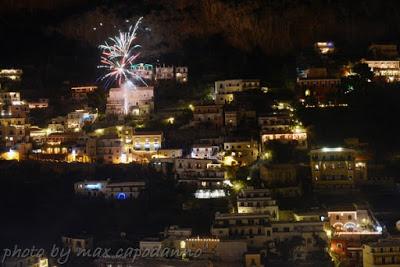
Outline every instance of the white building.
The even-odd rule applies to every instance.
[[[367,64],[369,68],[373,71],[374,75],[378,77],[384,77],[388,82],[399,81],[400,79],[400,60],[365,60],[365,59],[360,62]]]
[[[174,78],[174,67],[172,66],[161,65],[157,65],[155,69],[155,79],[158,80],[173,80]]]
[[[130,114],[137,116],[146,116],[150,114],[154,107],[153,99],[154,95],[154,87],[151,86],[145,87],[126,86],[122,88],[114,88],[110,89],[108,98],[107,99],[106,113],[109,114],[125,115]]]
[[[400,266],[400,239],[382,239],[377,242],[370,243],[363,245],[362,253],[363,257],[363,267],[396,267]]]
[[[87,196],[92,197],[104,197],[110,199],[124,200],[127,199],[134,199],[138,198],[140,194],[144,189],[146,185],[144,181],[136,181],[116,182],[112,182],[109,180],[100,180],[98,181],[89,181],[77,182],[74,186],[75,194]]]
[[[202,159],[218,159],[218,154],[220,150],[219,147],[220,146],[208,144],[194,144],[192,147],[191,154],[191,158]]]
[[[224,104],[232,102],[234,99],[234,94],[240,92],[242,92],[248,90],[260,89],[260,80],[238,79],[234,79],[236,80],[227,80],[215,81],[214,94],[215,100],[217,104]]]
[[[49,104],[49,99],[47,98],[39,98],[38,100],[34,101],[29,101],[28,104],[29,108],[32,109],[43,109],[48,108]]]
[[[237,203],[238,213],[264,213],[270,216],[271,220],[278,219],[279,212],[279,208],[277,204],[276,200],[272,199],[270,189],[261,189],[247,188],[240,191],[237,197]]]
[[[149,64],[141,63],[139,63],[132,66],[132,72],[136,75],[140,77],[144,80],[153,80],[154,70],[153,65]]]

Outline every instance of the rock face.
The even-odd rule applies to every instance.
[[[325,0],[314,1],[296,0],[277,1],[273,0],[238,0],[234,1],[218,0],[146,0],[141,2],[140,7],[131,2],[127,2],[118,8],[98,8],[82,15],[72,17],[60,25],[60,31],[73,38],[82,39],[95,44],[109,36],[111,32],[123,25],[125,21],[122,14],[144,15],[144,24],[147,28],[146,36],[143,41],[150,43],[153,53],[161,53],[179,48],[183,42],[190,38],[207,38],[214,35],[222,36],[227,44],[245,51],[259,49],[266,54],[286,54],[291,52],[295,49],[306,47],[319,40],[333,40],[350,44],[355,42],[364,44],[373,41],[380,41],[398,35],[400,22],[396,12],[399,3],[395,1],[379,1],[367,0],[360,4],[349,1],[342,2]],[[109,26],[102,29],[93,30],[94,25],[99,25],[100,21]]]
[[[319,40],[332,40],[345,44],[364,45],[370,42],[395,40],[399,35],[400,16],[398,16],[399,2],[395,0],[379,1],[375,0],[355,1],[310,0],[151,0],[131,1],[127,0],[109,1],[74,0],[1,0],[0,5],[0,13],[21,12],[35,13],[44,11],[57,18],[57,30],[69,38],[84,41],[93,45],[97,45],[121,29],[125,28],[137,17],[144,16],[144,34],[141,41],[148,48],[148,52],[156,55],[179,49],[188,39],[206,39],[216,35],[222,38],[226,44],[245,52],[257,50],[267,55],[288,54],[297,49],[306,47]]]

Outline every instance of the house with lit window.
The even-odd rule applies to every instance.
[[[219,146],[210,144],[194,144],[192,145],[191,154],[191,158],[204,159],[218,159],[218,154],[220,151],[220,150]]]
[[[108,114],[125,115],[130,114],[136,116],[147,116],[153,111],[154,107],[154,87],[150,86],[143,86],[125,85],[120,88],[111,88],[107,97],[106,112]]]
[[[201,105],[196,105],[194,106],[193,115],[193,119],[192,123],[194,126],[198,126],[202,125],[205,126],[207,125],[217,127],[222,127],[224,124],[224,119],[223,110],[222,106],[218,105],[210,104],[203,104]]]
[[[138,198],[140,194],[145,188],[146,183],[143,181],[125,181],[121,182],[106,180],[93,181],[83,181],[75,183],[74,186],[75,194],[90,197],[104,197],[108,199],[114,199],[121,200],[130,199],[134,199]]]
[[[175,78],[178,83],[186,83],[188,80],[188,67],[186,66],[176,66],[175,69]]]
[[[165,64],[163,65],[156,65],[155,72],[155,79],[158,80],[173,80],[175,76],[174,73],[174,66],[166,66]]]
[[[395,267],[400,266],[400,239],[391,238],[386,239],[381,239],[376,242],[368,243],[362,246],[362,257],[363,267],[378,267],[382,266],[389,267]]]
[[[244,165],[242,166],[248,165],[255,161],[259,156],[259,146],[257,141],[252,139],[246,139],[244,140],[235,138],[230,140],[226,140],[223,145],[224,153],[225,151],[224,158],[224,162],[226,157],[232,157],[235,162],[239,165]]]
[[[161,149],[162,145],[163,137],[163,133],[161,132],[156,131],[152,132],[151,131],[145,132],[137,132],[135,131],[132,136],[133,148],[136,152],[144,151],[145,152],[155,152]]]
[[[71,87],[71,91],[72,99],[74,99],[76,101],[86,100],[88,96],[89,95],[95,92],[99,88],[96,86],[92,85],[90,86],[83,86]]]
[[[154,71],[153,65],[149,64],[141,63],[137,63],[139,64],[133,64],[131,68],[134,75],[138,76],[144,80],[150,81],[153,80],[153,75],[154,75],[153,71]]]
[[[357,155],[356,150],[339,147],[329,148],[328,146],[323,148],[311,150],[310,155],[310,161],[313,185],[315,190],[334,189],[350,189],[355,187],[355,182],[358,178],[364,180],[366,176],[366,167],[365,162],[360,162],[363,164],[358,164]]]
[[[260,80],[244,79],[235,79],[233,80],[225,80],[215,81],[214,94],[215,102],[218,104],[226,104],[231,103],[234,99],[235,94],[241,92],[249,90],[256,90],[261,88],[260,84]]]
[[[279,212],[279,208],[276,201],[271,197],[271,193],[269,189],[260,189],[262,188],[257,189],[250,187],[241,190],[238,194],[237,197],[237,203],[238,213],[265,213],[269,215],[273,219],[278,219]]]

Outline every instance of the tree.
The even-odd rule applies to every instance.
[[[363,81],[372,80],[374,76],[374,75],[370,68],[367,64],[363,63],[356,63],[353,68],[353,72],[357,74],[361,79]]]

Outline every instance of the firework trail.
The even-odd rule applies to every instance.
[[[128,81],[134,80],[138,80],[147,85],[143,79],[132,71],[131,68],[135,59],[141,54],[137,51],[141,46],[137,44],[133,44],[137,36],[137,31],[141,22],[144,17],[140,17],[133,28],[132,25],[127,32],[119,32],[119,35],[112,37],[102,45],[98,46],[102,52],[101,57],[101,64],[97,67],[107,69],[107,73],[101,77],[101,80],[106,80],[108,84],[109,84],[115,81],[120,86]]]

